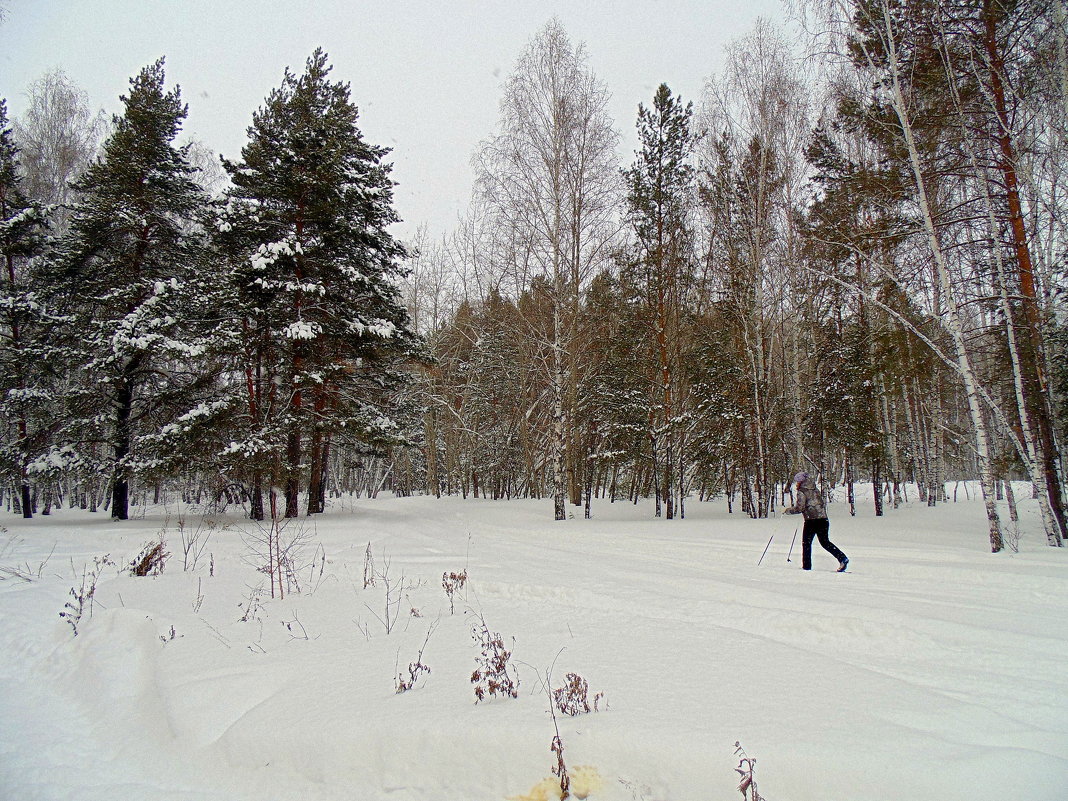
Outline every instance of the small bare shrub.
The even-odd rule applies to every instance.
[[[442,585],[450,601],[450,614],[454,614],[454,596],[459,592],[464,589],[467,581],[467,571],[466,568],[459,573],[454,572],[448,573],[443,573]]]
[[[508,663],[512,654],[505,647],[500,633],[490,631],[483,617],[479,614],[477,623],[473,626],[472,635],[481,648],[481,653],[476,659],[477,667],[471,677],[477,702],[484,700],[486,696],[503,696],[517,698],[519,682],[518,671]]]
[[[545,672],[543,686],[550,702],[550,711],[554,728],[554,736],[551,742],[550,751],[556,756],[556,764],[552,769],[552,773],[558,780],[561,799],[568,799],[571,794],[572,779],[564,758],[564,747],[556,713],[558,709],[570,715],[578,714],[583,705],[585,713],[589,711],[586,695],[588,690],[585,680],[573,673],[567,674],[565,687],[550,691],[552,684],[552,673],[556,660]]]
[[[165,548],[165,543],[161,533],[160,538],[145,545],[140,553],[129,565],[129,571],[131,575],[140,577],[161,575],[164,570],[165,563],[170,554]]]
[[[391,575],[391,559],[384,555],[382,559],[383,567],[374,577],[371,586],[376,586],[380,582],[385,590],[383,615],[379,615],[367,603],[363,604],[383,626],[387,634],[391,634],[399,619],[402,600],[407,599],[409,608],[409,619],[422,616],[412,603],[409,596],[410,591],[417,589],[422,585],[421,581],[417,582],[407,578],[402,570],[399,580]]]
[[[190,571],[195,570],[207,547],[212,537],[216,531],[225,531],[230,525],[226,524],[220,528],[215,520],[200,517],[195,527],[187,525],[184,516],[180,516],[177,522],[183,553],[183,571]]]
[[[316,557],[308,558],[307,553],[314,532],[300,523],[291,526],[288,521],[275,518],[255,529],[243,532],[242,538],[249,551],[245,561],[270,579],[270,597],[284,599],[287,593],[301,592],[300,575]],[[316,546],[315,554],[319,553]]]
[[[1019,553],[1019,545],[1021,537],[1021,531],[1018,524],[1014,523],[1010,523],[1010,525],[1003,530],[1003,538],[1012,553]]]
[[[85,613],[92,617],[96,587],[100,572],[107,566],[114,566],[114,563],[107,554],[101,557],[94,558],[94,568],[90,570],[83,564],[80,586],[71,588],[69,593],[72,598],[58,615],[71,625],[74,635],[78,634],[78,628]]]
[[[549,749],[555,756],[555,764],[551,769],[551,775],[536,784],[527,795],[515,797],[514,801],[546,801],[550,799],[567,799],[573,797],[582,801],[604,785],[597,769],[588,765],[580,765],[568,767],[564,755],[564,745],[558,724],[557,710],[560,706],[557,700],[562,690],[552,691],[552,674],[555,663],[554,659],[553,665],[546,669],[541,684],[549,701],[549,711],[552,717],[554,733]],[[568,685],[586,685],[583,680],[575,674],[568,674]]]
[[[265,592],[262,586],[254,588],[250,588],[250,594],[244,603],[238,604],[238,608],[243,609],[243,613],[239,621],[246,622],[259,619],[259,614],[261,610],[263,597]]]
[[[35,569],[27,561],[21,565],[7,566],[0,566],[0,581],[10,578],[16,578],[26,582],[31,582],[36,579],[40,579],[46,566],[55,552],[56,544],[54,544],[49,554]],[[11,538],[0,550],[0,558],[4,558],[10,549],[22,541]],[[6,530],[0,525],[0,534],[6,534]]]
[[[749,757],[739,742],[735,742],[735,756],[739,758],[739,763],[736,771],[740,777],[739,789],[745,801],[767,801],[758,792],[755,776],[755,769],[756,759]]]

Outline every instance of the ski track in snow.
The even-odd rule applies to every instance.
[[[688,503],[686,520],[651,520],[651,504],[595,503],[593,520],[551,521],[551,502],[382,497],[342,502],[306,526],[328,561],[302,574],[303,592],[262,600],[253,620],[241,622],[254,586],[263,585],[238,530],[250,524],[235,516],[209,543],[216,571],[183,572],[173,509],[124,523],[70,509],[29,521],[9,518],[0,537],[0,567],[26,566],[32,574],[56,546],[39,579],[0,583],[0,799],[228,799],[380,799],[422,801],[518,797],[550,773],[552,726],[544,682],[549,667],[556,687],[571,670],[585,676],[603,711],[558,720],[568,766],[591,765],[604,781],[593,801],[700,801],[737,798],[735,740],[757,759],[760,790],[770,801],[843,799],[1058,800],[1068,796],[1068,553],[1048,548],[1027,504],[1019,554],[987,554],[982,504],[972,500],[931,509],[907,505],[878,519],[861,503],[855,518],[833,503],[831,537],[851,558],[850,573],[836,574],[832,558],[815,545],[811,573],[800,571],[800,541],[785,562],[797,518],[754,521],[727,513],[722,503]],[[478,613],[513,653],[521,697],[475,704],[470,677],[478,651],[471,629]],[[85,564],[106,552],[118,565],[100,573],[94,613],[81,621],[77,638],[58,616]],[[136,579],[120,571],[165,526],[172,555],[163,576]],[[432,670],[408,693],[395,694],[395,679],[414,659],[434,623],[423,660]],[[397,605],[386,610],[385,581],[363,588],[365,550],[370,542],[376,569],[387,572]],[[466,569],[470,578],[450,614],[441,574]]]

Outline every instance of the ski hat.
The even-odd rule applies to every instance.
[[[803,482],[809,478],[809,473],[802,471],[794,475],[793,480],[793,484],[799,484]]]

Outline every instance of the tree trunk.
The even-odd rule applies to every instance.
[[[299,516],[299,471],[301,455],[301,439],[300,432],[293,426],[287,436],[286,463],[285,503],[284,518],[295,518]]]
[[[1057,525],[1057,533],[1047,532],[1051,545],[1059,544],[1068,536],[1060,481],[1057,469],[1048,386],[1043,365],[1044,344],[1033,267],[1018,185],[1015,149],[1011,135],[1003,80],[1004,60],[998,44],[995,11],[991,0],[984,0],[983,8],[984,26],[984,42],[988,58],[990,92],[997,121],[998,168],[1002,174],[1019,277],[1019,284],[1026,323],[1025,329],[1029,345],[1023,364],[1025,370],[1023,415],[1026,425],[1036,433],[1034,448],[1042,467],[1049,506]]]
[[[250,506],[249,519],[256,521],[262,521],[265,517],[264,499],[262,474],[258,471],[254,474],[253,481],[253,485],[251,489]]]
[[[997,553],[1003,549],[999,518],[994,497],[994,479],[988,433],[980,404],[975,375],[967,349],[948,271],[928,197],[926,182],[901,85],[896,43],[887,0],[883,0],[882,10],[892,82],[892,105],[902,128],[916,187],[920,209],[936,269],[938,282],[944,297],[948,328],[953,340],[959,371],[964,387],[976,439],[976,448],[988,521],[989,537],[992,552]]]
[[[554,520],[561,521],[566,519],[567,486],[566,455],[567,443],[564,424],[565,380],[566,375],[563,316],[564,312],[564,280],[560,239],[562,235],[561,189],[559,170],[562,165],[554,165],[552,180],[552,193],[555,203],[555,216],[552,229],[553,289],[552,307],[553,323],[553,408],[552,433]]]
[[[1013,376],[1014,398],[1021,423],[1019,435],[1007,419],[1002,423],[1028,473],[1040,503],[1040,509],[1048,543],[1053,546],[1062,546],[1063,514],[1058,516],[1056,508],[1060,498],[1060,488],[1055,459],[1047,458],[1042,431],[1049,428],[1050,419],[1044,391],[1035,392],[1043,385],[1042,346],[1033,268],[1026,236],[1016,176],[1014,147],[1009,133],[1002,76],[1004,66],[996,40],[996,27],[993,7],[984,2],[984,45],[988,59],[989,75],[998,128],[997,135],[1000,158],[998,164],[1006,190],[1026,320],[1024,325],[1031,348],[1029,354],[1020,348],[1015,314],[1009,298],[1010,291],[999,241],[1001,229],[987,179],[969,142],[967,151],[972,168],[982,187],[995,270],[996,286]],[[964,119],[964,110],[955,85],[950,85],[959,115]],[[952,76],[950,51],[946,48],[943,53],[948,73]],[[1055,488],[1048,487],[1051,467]],[[1046,492],[1037,491],[1044,483]]]
[[[18,430],[20,439],[19,452],[21,495],[22,499],[21,508],[22,516],[28,519],[33,517],[33,508],[29,502],[31,487],[28,479],[26,450],[27,446],[28,426],[25,412],[21,410],[18,413]],[[10,347],[14,354],[18,376],[16,386],[20,389],[25,389],[22,366],[23,362],[20,323],[13,308],[10,321]],[[13,295],[17,288],[16,273],[14,256],[9,253],[5,258],[10,289]],[[4,216],[7,217],[7,208],[5,204]]]
[[[326,461],[328,452],[325,446],[324,434],[320,425],[320,421],[327,404],[326,397],[326,390],[320,386],[316,391],[313,403],[314,415],[312,423],[313,427],[311,436],[309,457],[310,467],[308,486],[308,502],[307,511],[309,515],[323,512],[325,505],[325,477],[327,468]]]
[[[872,461],[872,478],[875,514],[877,516],[883,516],[884,512],[883,500],[882,463],[880,459],[876,457]]]
[[[132,436],[131,421],[133,402],[133,388],[132,373],[137,368],[140,358],[136,356],[125,365],[115,400],[115,437],[113,445],[114,461],[112,484],[111,518],[119,520],[127,520],[129,515],[129,468],[125,461],[130,453]]]
[[[322,443],[321,464],[321,471],[317,493],[318,499],[318,508],[320,512],[325,512],[326,489],[329,483],[330,470],[329,472],[330,459],[332,452],[332,439],[330,435],[326,435]]]
[[[856,505],[854,479],[853,464],[848,450],[844,455],[845,463],[845,476],[847,488],[847,501],[849,506],[850,516],[856,516]]]

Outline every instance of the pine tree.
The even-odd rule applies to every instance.
[[[189,329],[190,309],[200,298],[192,280],[203,250],[197,222],[205,207],[205,196],[192,179],[185,148],[176,148],[173,143],[187,112],[177,87],[165,93],[162,58],[131,79],[129,93],[121,97],[124,108],[98,158],[73,186],[82,198],[73,211],[71,227],[50,270],[50,286],[67,321],[60,331],[71,376],[71,418],[64,434],[77,459],[111,472],[111,517],[125,520],[129,515],[130,481],[136,472],[160,466],[159,455],[137,448],[142,437],[158,437],[162,428],[199,406],[200,395],[211,378],[199,370],[198,357],[206,350],[205,340]]]
[[[317,48],[300,77],[286,70],[282,84],[254,115],[240,163],[225,163],[233,184],[221,222],[222,240],[236,259],[233,280],[244,333],[244,369],[248,393],[243,435],[237,445],[249,467],[249,481],[260,498],[263,479],[285,487],[285,517],[297,516],[298,491],[303,483],[309,491],[309,512],[322,511],[325,471],[331,447],[382,448],[398,440],[390,405],[404,377],[401,363],[417,354],[418,344],[396,286],[405,250],[386,229],[399,220],[393,207],[388,149],[368,144],[357,126],[358,112],[346,83],[331,81],[327,54]]]
[[[654,418],[656,395],[650,392],[650,367],[655,371],[655,338],[649,336],[647,308],[634,300],[633,287],[625,287],[621,279],[606,271],[593,280],[585,298],[584,311],[587,318],[596,322],[589,340],[588,367],[580,396],[579,420],[593,436],[596,445],[590,449],[591,470],[598,469],[611,499],[634,492],[635,486],[654,473],[649,421]],[[619,484],[628,478],[633,479],[625,493]]]
[[[44,242],[45,218],[41,210],[26,197],[22,190],[17,149],[7,115],[6,102],[0,98],[0,257],[3,261],[4,279],[0,293],[0,390],[3,394],[0,400],[0,419],[4,420],[7,428],[0,454],[0,464],[4,473],[14,479],[19,488],[20,506],[24,517],[31,517],[33,513],[29,472],[29,464],[34,448],[32,418],[41,398],[34,386],[36,373],[33,368],[33,340],[38,333],[41,307],[31,287],[28,273],[31,260],[41,252]]]
[[[639,104],[637,127],[641,146],[636,163],[625,174],[629,190],[628,212],[636,243],[637,262],[628,273],[646,310],[647,332],[655,343],[655,361],[649,377],[654,396],[650,435],[658,468],[657,514],[663,497],[666,517],[672,520],[683,497],[678,477],[683,473],[681,438],[676,421],[684,402],[680,365],[687,338],[683,329],[694,271],[694,255],[689,216],[693,198],[694,170],[690,162],[695,140],[692,124],[692,105],[673,95],[666,84],[661,84],[654,96],[651,109]]]
[[[900,456],[895,446],[894,422],[889,415],[890,398],[887,374],[893,355],[879,350],[888,322],[880,307],[879,290],[886,287],[894,265],[902,262],[901,249],[911,225],[905,210],[910,199],[905,178],[895,161],[881,156],[896,147],[886,126],[870,125],[860,116],[867,108],[858,99],[840,91],[836,116],[817,127],[805,154],[815,171],[812,180],[818,191],[801,219],[801,229],[807,240],[804,255],[813,269],[834,278],[817,282],[833,300],[837,319],[833,344],[816,343],[817,350],[834,355],[826,369],[819,358],[821,390],[812,406],[820,420],[834,421],[834,427],[819,426],[831,433],[824,443],[841,446],[851,468],[870,469],[876,514],[881,516],[884,466],[898,498],[900,482]],[[841,399],[826,384],[826,371],[846,385],[859,378],[862,383],[844,387]],[[837,405],[841,416],[824,414]]]

